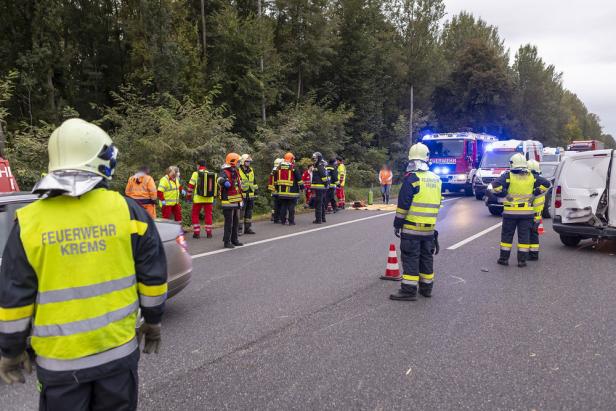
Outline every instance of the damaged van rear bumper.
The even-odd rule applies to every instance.
[[[567,236],[575,236],[583,238],[607,238],[616,239],[616,228],[607,226],[599,227],[582,224],[566,224],[562,223],[562,218],[559,216],[555,216],[553,220],[553,230],[559,234]]]

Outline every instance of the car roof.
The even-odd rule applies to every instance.
[[[11,193],[0,193],[0,205],[13,203],[20,202],[32,202],[38,199],[40,196],[33,194],[29,192],[13,192]]]

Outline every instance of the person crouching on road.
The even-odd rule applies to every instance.
[[[193,227],[193,238],[200,238],[201,229],[200,220],[200,216],[202,209],[204,214],[204,224],[207,238],[212,238],[213,220],[213,212],[214,198],[217,194],[218,190],[218,185],[216,181],[216,174],[207,170],[205,160],[198,160],[197,171],[193,172],[188,187],[186,199],[192,202],[191,216]]]
[[[313,166],[311,189],[314,195],[315,220],[312,222],[315,224],[320,224],[326,221],[325,213],[326,207],[326,197],[329,179],[325,165],[326,164],[321,153],[316,151],[312,156]]]
[[[270,191],[272,199],[272,204],[271,221],[276,224],[280,223],[280,218],[279,216],[280,212],[280,208],[278,198],[277,188],[275,184],[275,176],[277,172],[278,166],[282,163],[283,159],[278,157],[274,162],[273,168],[268,179],[268,190]]]
[[[539,229],[542,219],[542,215],[545,204],[547,190],[541,193],[540,193],[533,198],[534,223],[530,235],[530,249],[528,259],[530,261],[537,261],[539,258],[539,251],[540,247],[539,238]],[[540,176],[542,172],[539,161],[534,160],[528,160],[528,167],[535,179]],[[545,181],[549,183],[549,179]]]
[[[238,169],[241,181],[243,196],[244,194],[244,204],[240,212],[239,235],[246,234],[256,234],[252,229],[252,218],[256,194],[258,187],[255,183],[255,176],[253,168],[251,167],[252,159],[249,154],[243,154],[240,159],[240,166]]]
[[[280,164],[276,173],[274,182],[277,188],[278,198],[280,206],[280,222],[284,225],[288,221],[289,225],[295,225],[295,209],[298,197],[303,184],[300,171],[295,168],[295,156],[289,152],[284,155],[284,161]]]
[[[379,173],[379,182],[381,187],[381,191],[383,204],[389,204],[390,194],[393,177],[390,167],[387,165],[383,165]]]
[[[238,237],[239,222],[240,210],[243,205],[243,198],[240,177],[237,168],[241,157],[236,153],[229,153],[226,157],[225,163],[222,167],[218,180],[220,190],[221,206],[223,210],[224,220],[224,229],[223,242],[225,248],[234,248],[234,246],[242,246],[243,244],[239,242]]]
[[[340,186],[339,177],[337,169],[337,160],[333,157],[329,162],[329,164],[325,167],[329,177],[329,185],[327,191],[326,203],[326,207],[331,207],[333,213],[337,213],[336,189]]]
[[[510,170],[505,172],[492,183],[492,192],[499,198],[503,198],[503,220],[500,247],[500,256],[496,263],[507,266],[511,252],[513,239],[517,228],[518,236],[518,244],[517,259],[519,267],[525,267],[530,249],[530,237],[534,219],[533,198],[546,192],[550,184],[547,180],[540,176],[534,176],[528,169],[527,159],[520,153],[515,153],[510,160]]]
[[[107,188],[114,173],[118,151],[107,133],[97,126],[80,119],[68,119],[54,131],[49,140],[49,172],[34,188],[33,192],[42,195],[40,199],[18,210],[4,250],[0,272],[0,379],[9,384],[26,382],[22,370],[31,371],[30,359],[26,350],[28,338],[36,356],[36,367],[41,410],[136,410],[138,398],[138,367],[140,342],[145,339],[143,353],[158,353],[161,337],[161,324],[167,292],[167,264],[164,249],[155,224],[146,211],[133,200]],[[145,320],[137,335],[135,328],[139,308]],[[1,408],[7,410],[16,407],[5,399]]]
[[[347,177],[347,172],[346,167],[344,163],[344,159],[340,156],[337,156],[336,158],[338,166],[337,167],[337,171],[338,175],[339,185],[336,189],[337,204],[338,208],[343,209],[346,207],[345,188],[346,181]]]
[[[174,220],[181,223],[182,219],[182,213],[180,199],[181,195],[186,195],[181,185],[179,168],[175,166],[170,166],[167,170],[166,174],[159,182],[157,193],[162,212],[162,219],[171,219],[172,215],[173,215]]]
[[[137,173],[130,177],[126,186],[125,191],[126,196],[133,199],[138,204],[145,209],[152,219],[156,219],[156,211],[157,189],[153,178],[149,175],[150,171],[147,166],[142,166]]]
[[[400,248],[403,271],[401,287],[398,293],[390,295],[390,300],[415,301],[419,286],[419,294],[425,297],[431,297],[432,293],[434,273],[433,268],[433,255],[438,253],[438,235],[435,226],[442,199],[441,194],[441,181],[439,177],[428,170],[429,148],[420,142],[410,147],[409,156],[409,162],[399,195],[394,225],[395,235],[401,238]]]

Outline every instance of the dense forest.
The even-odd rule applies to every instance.
[[[0,0],[0,141],[23,188],[31,186],[46,167],[46,142],[53,128],[66,118],[77,116],[96,122],[108,131],[121,150],[118,185],[141,164],[149,164],[159,177],[168,165],[178,164],[186,176],[197,158],[205,158],[213,169],[221,164],[227,151],[250,152],[263,176],[275,158],[289,149],[302,159],[319,149],[328,157],[338,153],[347,159],[351,184],[364,185],[374,181],[374,169],[387,160],[400,169],[409,145],[410,88],[414,90],[413,137],[426,132],[470,130],[495,134],[501,138],[538,139],[551,146],[563,146],[572,139],[593,138],[615,145],[611,136],[603,134],[599,120],[574,93],[563,88],[561,72],[541,58],[536,47],[530,44],[510,52],[494,26],[468,13],[447,17],[443,0]]]

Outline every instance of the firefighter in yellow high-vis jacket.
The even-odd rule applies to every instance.
[[[34,192],[42,194],[43,198],[17,211],[16,220],[4,251],[0,273],[0,378],[9,384],[25,381],[22,369],[30,370],[25,340],[29,337],[36,357],[41,409],[120,409],[131,410],[137,407],[137,367],[141,337],[145,338],[144,353],[158,352],[161,336],[161,322],[167,290],[166,261],[163,246],[153,221],[144,209],[135,202],[107,188],[116,164],[117,150],[108,135],[97,126],[79,119],[69,119],[53,132],[49,141],[49,172],[35,187]],[[145,320],[138,337],[135,328],[139,308]]]

